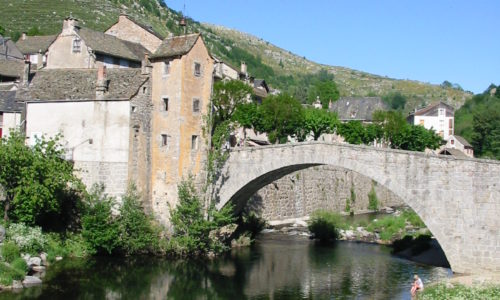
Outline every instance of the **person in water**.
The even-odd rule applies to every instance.
[[[417,291],[421,292],[424,288],[422,280],[420,279],[418,275],[414,275],[414,282],[411,289],[411,293],[412,297],[415,297],[417,292]]]

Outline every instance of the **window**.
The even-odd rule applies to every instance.
[[[142,89],[142,93],[145,94],[147,93],[147,88],[145,85]]]
[[[452,129],[453,127],[453,119],[449,119],[449,128]]]
[[[80,53],[81,51],[81,40],[79,38],[75,38],[73,39],[72,48],[72,52],[75,53]]]
[[[454,145],[454,139],[451,139],[450,141],[451,145]]]
[[[439,108],[438,111],[438,115],[440,116],[444,116],[445,114],[445,109],[443,108]]]
[[[170,61],[167,61],[163,62],[163,70],[162,74],[164,75],[168,75],[170,72]]]
[[[165,97],[163,99],[163,104],[164,104],[163,108],[165,108],[162,110],[167,111],[168,111],[169,107],[169,99]]]
[[[136,112],[137,108],[136,106],[131,106],[131,112]]]
[[[192,135],[192,142],[191,149],[193,150],[197,150],[198,148],[198,136],[196,135]]]
[[[200,100],[195,98],[194,100],[193,98],[193,112],[197,113],[198,112],[200,111]]]
[[[166,134],[161,134],[161,146],[164,147],[168,145],[168,135]]]
[[[420,119],[419,124],[420,125],[424,126],[425,122],[425,120],[424,119]]]
[[[195,63],[194,66],[194,75],[197,76],[201,76],[201,64],[199,63]]]

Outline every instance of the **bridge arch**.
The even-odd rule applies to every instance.
[[[446,255],[453,271],[459,273],[500,272],[500,231],[500,222],[496,219],[500,212],[500,163],[495,161],[472,159],[459,159],[442,156],[428,155],[421,153],[343,144],[335,144],[319,142],[302,143],[238,149],[232,151],[215,187],[218,203],[216,207],[220,208],[230,201],[236,203],[236,208],[241,209],[247,199],[262,187],[283,176],[295,171],[318,165],[330,165],[359,173],[377,182],[397,195],[421,217],[423,221],[438,240]]]

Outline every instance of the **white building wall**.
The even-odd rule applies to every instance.
[[[450,136],[454,134],[454,117],[447,117],[443,115],[441,116],[418,116],[418,115],[414,117],[414,125],[423,125],[427,129],[433,129],[438,135],[442,130],[443,134],[443,139],[447,141]],[[450,118],[452,121],[451,135],[449,126],[450,122]]]
[[[59,133],[63,135],[62,143],[66,151],[67,159],[73,160],[75,164],[75,169],[79,169],[78,175],[89,188],[92,184],[101,182],[105,184],[107,193],[114,196],[119,196],[125,193],[128,183],[128,171],[130,106],[129,101],[87,101],[85,102],[61,102],[27,103],[27,110],[26,135],[29,143],[41,134],[52,137]]]
[[[9,136],[9,132],[13,129],[18,129],[21,123],[21,113],[9,112],[4,112],[3,115],[3,121],[0,125],[2,129],[2,138],[6,138]]]

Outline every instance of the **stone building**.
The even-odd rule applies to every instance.
[[[0,90],[0,138],[8,137],[10,130],[14,129],[18,129],[21,123],[21,114],[23,106],[19,103],[15,101],[16,91],[4,91]]]
[[[378,110],[382,110],[385,111],[390,109],[384,101],[379,97],[342,97],[336,101],[329,104],[329,110],[337,113],[339,120],[344,122],[357,120],[366,123],[371,123],[373,119],[373,113]]]
[[[177,185],[183,178],[187,178],[190,174],[201,176],[206,158],[208,142],[203,134],[203,116],[208,114],[212,86],[214,63],[200,35],[196,34],[166,38],[151,57],[151,63],[153,68],[152,77],[152,122],[151,139],[152,171],[151,178],[152,206],[165,223],[168,219],[168,206],[177,204]]]
[[[51,137],[61,133],[63,146],[66,151],[66,158],[74,162],[74,166],[84,183],[89,187],[93,184],[101,182],[105,184],[107,193],[114,196],[120,196],[124,194],[130,181],[135,182],[144,195],[147,196],[149,184],[147,175],[150,162],[149,152],[150,86],[149,74],[143,72],[139,69],[110,69],[102,66],[98,69],[45,69],[37,71],[28,85],[18,91],[17,99],[26,103],[26,136],[28,144],[32,144],[43,135]]]
[[[28,36],[23,32],[21,37],[16,43],[16,45],[22,53],[25,60],[30,61],[31,64],[37,65],[37,69],[43,67],[47,63],[48,50],[50,46],[54,41],[58,35],[42,36]]]
[[[439,154],[452,155],[458,157],[474,157],[474,153],[473,146],[464,138],[460,136],[456,135],[451,135],[448,140],[446,144],[440,149]]]
[[[16,45],[10,38],[1,36],[0,34],[0,60],[23,60],[23,55]]]
[[[164,38],[161,34],[157,33],[151,26],[145,25],[141,23],[134,20],[124,13],[119,16],[118,22],[114,24],[108,29],[105,32],[105,34],[111,35],[123,40],[139,44],[143,46],[152,53],[155,52],[162,42]]]
[[[416,111],[410,114],[407,118],[408,122],[413,125],[419,125],[423,126],[427,129],[432,129],[438,134],[446,141],[454,134],[454,108],[447,104],[442,102],[438,102]]]
[[[78,20],[71,18],[66,18],[63,23],[63,27],[61,32],[50,46],[48,50],[48,54],[46,68],[50,69],[87,68],[96,68],[101,64],[111,68],[140,68],[142,59],[152,53],[140,44],[120,39],[114,36],[82,27],[78,26]]]

